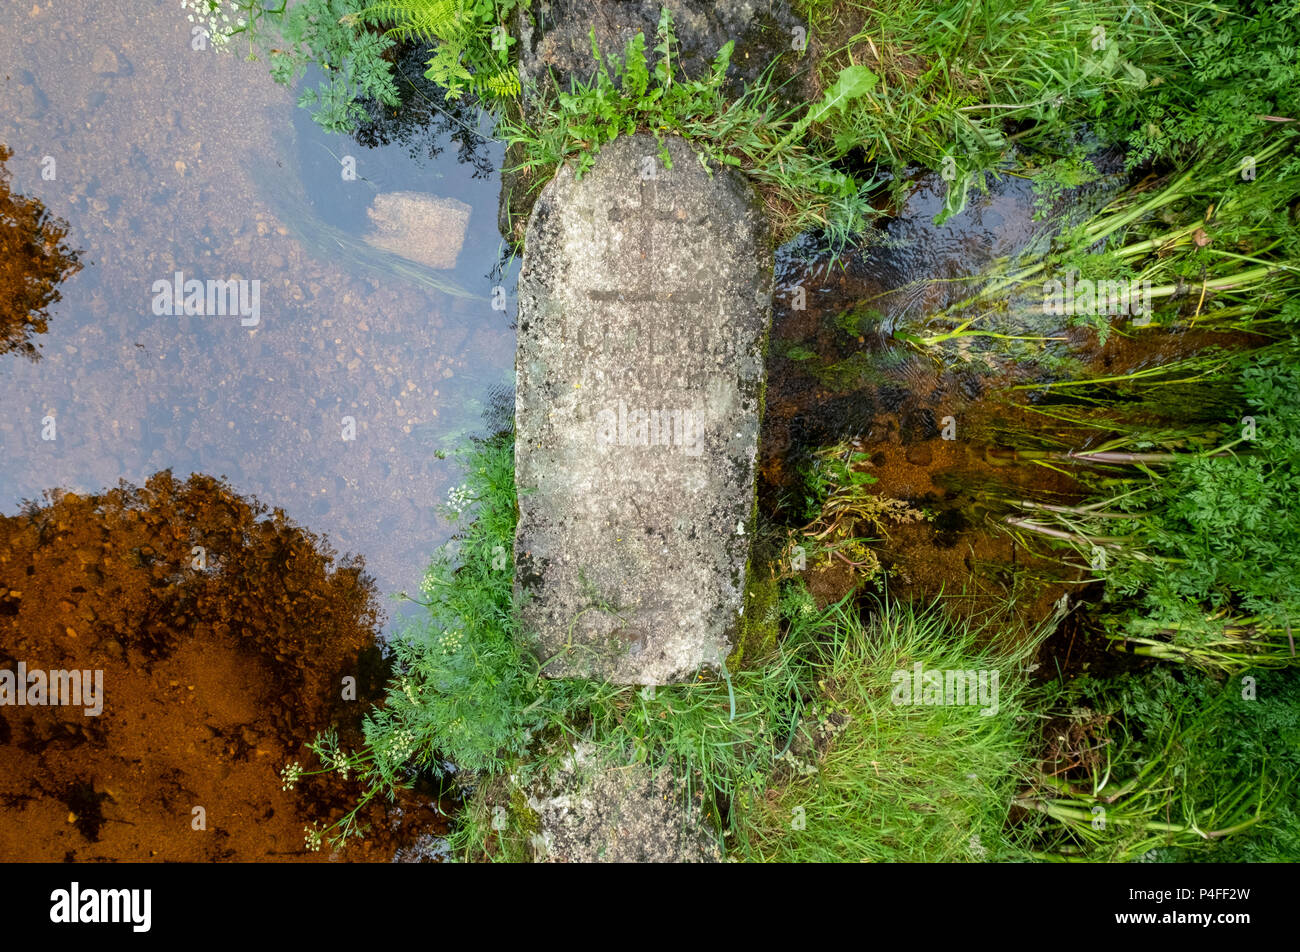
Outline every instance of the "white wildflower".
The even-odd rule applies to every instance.
[[[306,848],[311,851],[320,851],[322,844],[322,832],[316,828],[317,824],[313,822],[312,826],[304,828],[304,837]]]
[[[447,506],[456,516],[461,515],[470,505],[474,501],[471,493],[466,483],[456,487],[449,488]]]
[[[226,46],[235,30],[230,25],[232,21],[230,11],[239,12],[239,8],[235,0],[181,0],[181,9],[187,11],[187,21],[198,24],[211,41],[214,49],[221,49]],[[238,29],[244,27],[245,19],[241,17],[236,21]]]

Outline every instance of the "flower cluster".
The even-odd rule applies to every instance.
[[[312,826],[304,828],[304,837],[306,848],[310,851],[320,851],[322,844],[322,831],[317,829],[317,824],[313,822]]]
[[[470,505],[474,500],[471,491],[465,483],[460,486],[451,488],[448,492],[447,506],[456,516],[460,516]]]
[[[349,779],[350,761],[348,756],[341,750],[338,750],[327,762],[330,768],[336,770],[342,777],[345,780]]]
[[[455,630],[444,631],[439,640],[440,647],[444,655],[451,655],[456,653],[464,642],[464,632],[460,629]]]
[[[181,0],[181,9],[188,11],[187,20],[203,28],[215,49],[220,49],[225,46],[233,33],[246,26],[246,18],[240,15],[240,7],[232,0]],[[237,14],[233,20],[226,8]]]
[[[415,737],[413,731],[409,729],[399,729],[393,733],[387,753],[391,761],[395,763],[401,763],[408,759],[414,748]]]
[[[396,685],[409,701],[414,704],[417,700],[416,694],[419,689],[409,677],[404,675],[397,679]]]
[[[303,773],[300,763],[296,761],[282,769],[281,774],[283,790],[292,790]]]

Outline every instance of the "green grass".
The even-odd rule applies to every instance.
[[[791,587],[781,602],[788,629],[777,656],[759,670],[691,684],[657,688],[652,697],[641,688],[582,685],[585,704],[567,709],[557,731],[544,735],[527,759],[511,769],[511,783],[483,784],[470,801],[453,841],[461,859],[522,859],[533,819],[520,802],[528,778],[557,767],[575,742],[583,742],[597,763],[670,765],[733,858],[755,861],[996,860],[1023,856],[1006,829],[1007,814],[1036,739],[1027,713],[1026,665],[1039,644],[1033,635],[993,648],[973,625],[951,622],[938,610],[883,603],[871,623],[863,623],[847,601],[819,612],[801,588]],[[928,669],[999,671],[996,712],[985,717],[980,706],[894,704],[895,670],[911,676],[916,662]]]
[[[366,29],[354,19],[363,6],[362,0],[307,0],[291,5],[285,1],[274,7],[259,0],[236,0],[231,4],[238,12],[227,32],[228,42],[250,60],[265,58],[274,81],[289,88],[295,85],[312,65],[320,68],[324,77],[316,87],[303,89],[296,103],[309,110],[314,120],[329,132],[350,132],[372,118],[371,106],[395,108],[400,102],[389,59],[394,39]],[[219,0],[196,0],[220,14]],[[244,26],[234,26],[242,18]]]
[[[881,80],[859,108],[830,117],[815,130],[827,154],[842,154],[854,148],[898,174],[919,164],[950,182],[944,216],[963,208],[970,188],[984,183],[986,173],[1019,167],[1077,180],[1076,153],[1080,139],[1123,144],[1132,167],[1155,158],[1182,164],[1194,156],[1216,152],[1241,156],[1266,127],[1284,128],[1300,114],[1300,98],[1294,78],[1300,57],[1300,20],[1292,3],[1262,5],[1243,0],[1170,4],[1141,0],[902,0],[887,3],[853,0],[805,0],[799,5],[809,20],[812,45],[824,83],[848,62],[867,67]]]
[[[1035,735],[1028,709],[1032,698],[1025,669],[1037,650],[1040,637],[948,620],[937,607],[920,609],[884,601],[867,623],[843,602],[825,613],[796,616],[786,644],[803,645],[804,682],[819,689],[812,715],[801,722],[801,762],[781,772],[765,792],[756,792],[746,807],[741,832],[744,856],[753,860],[793,862],[966,862],[1016,859],[1023,854],[1008,834],[1007,817],[1023,764],[1031,757]],[[910,677],[917,663],[925,670],[998,671],[997,709],[967,704],[906,705],[895,703],[895,671]]]
[[[1071,135],[1070,126],[1140,97],[1157,73],[1176,61],[1179,47],[1167,17],[1190,21],[1201,6],[1189,3],[1180,17],[1157,4],[1082,0],[902,0],[886,3],[807,0],[800,5],[807,15],[823,78],[850,62],[864,65],[880,76],[880,83],[861,108],[832,117],[818,132],[830,149],[842,153],[854,148],[899,173],[916,164],[939,173],[950,183],[944,215],[963,209],[970,188],[1003,163],[1013,147],[1042,149],[1050,157]]]

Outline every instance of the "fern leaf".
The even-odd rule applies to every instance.
[[[403,40],[415,38],[428,42],[462,40],[472,16],[463,0],[382,0],[364,7],[354,15],[360,23],[377,25],[390,24],[389,33]]]
[[[488,75],[478,81],[479,88],[495,98],[506,98],[517,96],[521,90],[520,82],[517,75],[512,70],[503,70],[496,73]]]

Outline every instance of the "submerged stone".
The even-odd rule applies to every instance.
[[[368,212],[373,230],[365,236],[368,243],[434,269],[450,269],[454,267],[465,239],[470,215],[470,206],[458,200],[409,191],[377,193]]]
[[[521,617],[549,676],[588,676],[621,683],[658,684],[689,680],[701,666],[719,666],[730,651],[741,615],[754,507],[755,462],[762,397],[764,351],[771,313],[772,256],[763,221],[748,183],[727,169],[708,173],[684,140],[666,139],[672,167],[665,165],[655,138],[639,134],[608,144],[580,182],[566,166],[542,192],[530,219],[520,279],[516,412],[516,458],[520,513],[515,546],[517,588],[525,598]]]

